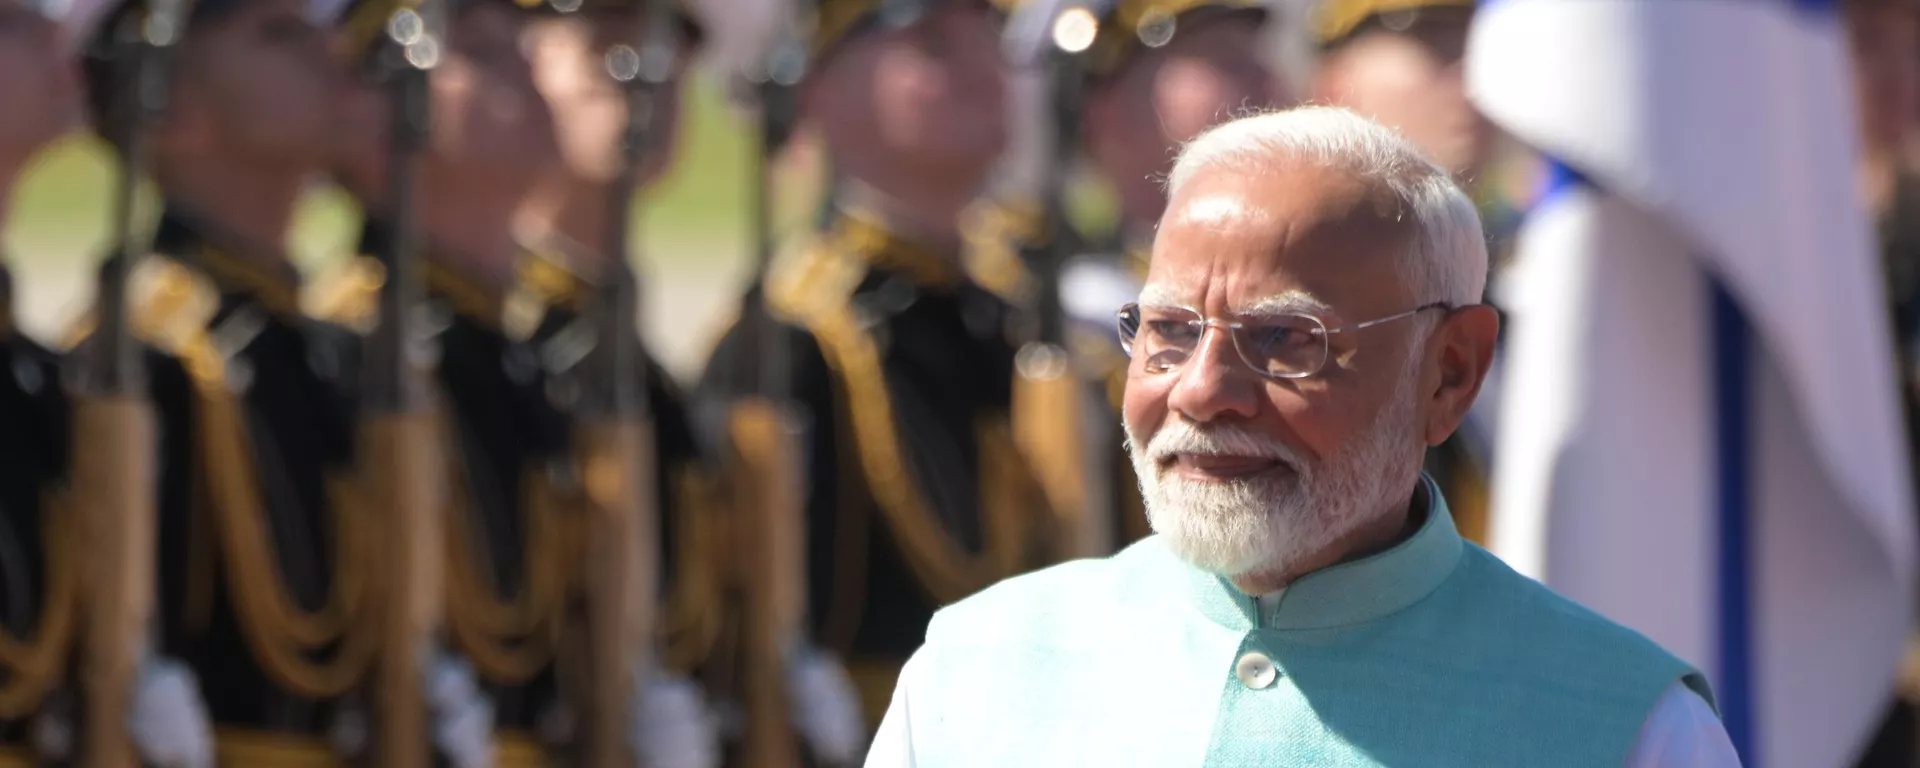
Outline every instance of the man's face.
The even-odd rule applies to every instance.
[[[284,162],[311,169],[325,167],[340,122],[337,109],[345,84],[329,53],[327,33],[304,18],[305,4],[299,0],[262,0],[240,4],[240,8],[197,29],[183,49],[176,98],[168,117],[169,146],[187,144],[203,152],[236,153],[257,162]]]
[[[1464,8],[1424,9],[1410,17],[1388,17],[1383,24],[1406,25],[1403,32],[1385,28],[1363,32],[1323,58],[1319,75],[1319,99],[1349,108],[1399,130],[1441,165],[1466,178],[1474,178],[1487,157],[1492,139],[1492,127],[1467,99],[1461,67],[1472,11]]]
[[[618,43],[631,43],[638,39],[640,22],[631,14],[594,13],[583,19],[557,19],[535,22],[529,36],[535,82],[553,112],[559,147],[567,172],[578,179],[608,183],[616,178],[621,168],[621,138],[628,122],[627,92],[605,72],[603,53]],[[643,181],[651,181],[664,171],[670,161],[677,139],[680,81],[689,53],[684,43],[679,46],[681,57],[670,81],[657,93],[655,142],[643,163]]]
[[[1114,178],[1147,182],[1170,169],[1172,149],[1190,141],[1208,128],[1244,112],[1286,104],[1292,100],[1261,58],[1264,45],[1258,16],[1249,12],[1203,11],[1181,17],[1178,31],[1167,45],[1143,50],[1112,78],[1097,85],[1088,95],[1086,131],[1091,151]]]
[[[427,173],[483,183],[495,189],[524,190],[559,160],[552,113],[535,85],[531,67],[520,45],[525,25],[525,15],[502,3],[487,1],[461,13],[452,25],[450,55],[432,74],[433,146]]]
[[[75,62],[62,50],[56,25],[19,0],[0,0],[0,106],[0,157],[25,158],[72,127],[80,115],[81,103]]]
[[[1004,149],[1007,139],[1004,62],[999,45],[1000,16],[983,4],[967,0],[945,0],[912,26],[862,33],[842,43],[822,64],[821,71],[807,86],[808,110],[827,125],[827,137],[834,154],[878,152],[919,173],[951,179],[982,178]]]
[[[1428,328],[1440,323],[1436,309],[1411,318],[1326,336],[1327,362],[1317,376],[1274,380],[1252,370],[1226,331],[1210,327],[1188,358],[1170,370],[1156,371],[1142,341],[1136,341],[1123,402],[1129,445],[1154,528],[1193,563],[1229,576],[1287,568],[1326,549],[1372,521],[1413,490],[1428,437],[1429,394],[1437,387]],[[1307,311],[1331,329],[1394,315],[1439,299],[1409,287],[1401,263],[1414,238],[1413,225],[1385,191],[1363,184],[1342,172],[1299,163],[1268,173],[1210,169],[1191,179],[1170,202],[1155,242],[1142,305],[1186,307],[1209,319],[1260,325],[1287,309]],[[1150,322],[1141,329],[1141,340],[1157,332]]]
[[[1848,4],[1845,11],[1863,141],[1869,150],[1883,153],[1897,151],[1914,123],[1920,99],[1920,15],[1910,3],[1895,0],[1862,2]]]
[[[449,29],[449,50],[430,75],[432,122],[431,144],[422,169],[424,180],[442,189],[495,193],[523,192],[559,161],[552,113],[534,84],[532,69],[519,44],[525,22],[521,13],[502,3],[482,2],[463,10]],[[380,195],[386,182],[387,143],[392,104],[386,86],[358,78],[347,101],[348,125],[338,141],[338,169],[345,183],[360,194]]]

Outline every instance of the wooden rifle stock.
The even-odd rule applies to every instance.
[[[444,619],[443,487],[445,463],[439,457],[425,373],[414,350],[420,342],[412,321],[420,297],[418,229],[412,213],[418,157],[428,133],[429,71],[443,42],[442,6],[405,2],[387,26],[393,38],[383,42],[384,66],[394,100],[390,142],[388,202],[393,212],[394,235],[379,257],[386,274],[380,293],[379,325],[369,339],[361,432],[362,477],[376,518],[385,525],[380,561],[383,587],[375,620],[380,622],[379,651],[371,683],[374,705],[373,764],[381,768],[423,768],[432,764],[431,715],[426,697],[426,668]]]
[[[743,768],[800,768],[801,745],[792,724],[786,673],[789,648],[802,634],[806,608],[804,488],[790,414],[770,400],[755,398],[736,403],[730,413],[729,432],[749,481],[745,493],[740,556],[746,570],[742,677],[747,710],[742,762]]]
[[[791,137],[797,117],[797,88],[807,68],[804,26],[813,24],[811,13],[803,9],[801,23],[790,25],[759,71],[748,79],[756,88],[759,113],[758,148],[751,156],[750,215],[755,234],[756,270],[740,314],[749,339],[747,369],[753,373],[752,392],[731,405],[727,428],[747,482],[735,524],[743,556],[740,588],[744,596],[741,682],[746,714],[742,761],[744,768],[795,768],[803,764],[803,749],[790,711],[787,668],[791,648],[804,639],[807,604],[805,498],[807,481],[802,472],[796,415],[789,393],[791,372],[789,341],[765,298],[775,251],[770,162]]]
[[[1079,58],[1091,37],[1066,34],[1072,24],[1097,23],[1088,8],[1067,2],[1045,24],[1045,36],[1031,52],[1045,68],[1050,116],[1045,177],[1041,193],[1042,237],[1026,246],[1023,256],[1036,277],[1034,314],[1039,326],[1038,338],[1024,347],[1017,356],[1013,408],[1016,441],[1035,466],[1056,521],[1054,556],[1060,560],[1112,554],[1117,542],[1115,503],[1109,451],[1114,442],[1104,395],[1095,400],[1087,381],[1068,338],[1070,321],[1062,302],[1062,269],[1081,247],[1067,213],[1067,169],[1077,158],[1084,71]]]
[[[638,717],[636,692],[652,659],[658,574],[658,485],[655,435],[637,321],[640,289],[630,253],[631,207],[640,185],[644,158],[657,145],[661,91],[671,83],[676,52],[669,0],[643,0],[637,4],[638,37],[633,44],[616,44],[604,58],[608,74],[626,90],[628,117],[622,145],[622,168],[611,194],[604,279],[591,312],[597,342],[587,358],[577,437],[587,498],[585,542],[587,672],[583,764],[595,768],[624,768],[639,762],[631,734]]]
[[[163,53],[180,37],[188,15],[183,0],[154,0],[144,13],[128,14],[111,33],[116,100],[107,126],[118,152],[120,174],[115,203],[116,248],[99,274],[99,322],[80,362],[74,418],[74,487],[80,521],[78,551],[86,553],[81,581],[82,631],[79,665],[83,710],[78,764],[87,768],[135,768],[141,760],[127,725],[152,636],[157,512],[156,418],[148,393],[141,348],[133,328],[129,281],[135,260],[148,249],[136,227],[137,181],[144,163],[143,135],[147,122],[164,107],[168,84]]]

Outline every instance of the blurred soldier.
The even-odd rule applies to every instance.
[[[446,49],[430,77],[434,134],[420,162],[416,207],[426,243],[425,282],[438,361],[442,447],[448,466],[447,624],[455,646],[476,668],[495,713],[497,766],[543,766],[567,753],[582,717],[563,694],[557,662],[573,587],[579,586],[573,514],[582,499],[566,407],[579,383],[555,372],[536,332],[544,322],[561,323],[558,289],[543,302],[521,290],[523,276],[554,289],[552,260],[535,266],[513,231],[514,214],[538,181],[561,161],[552,113],[537,87],[522,40],[530,18],[551,9],[497,0],[464,0],[454,3]],[[393,235],[395,201],[387,200],[387,157],[379,137],[393,115],[383,93],[363,88],[348,98],[351,126],[345,131],[338,177],[367,208],[360,253],[382,252]],[[378,266],[365,257],[353,261],[316,296],[316,312],[362,320],[380,280]],[[670,689],[638,692],[653,715],[682,722],[700,717],[698,697],[679,696]],[[382,10],[361,3],[341,16],[348,54],[361,55],[356,36],[379,30]],[[656,747],[700,761],[701,749],[655,741]]]
[[[1462,76],[1462,60],[1475,6],[1471,0],[1323,0],[1313,11],[1313,30],[1322,52],[1314,81],[1315,100],[1350,108],[1399,131],[1441,166],[1450,169],[1480,204],[1495,273],[1503,263],[1520,216],[1484,180],[1497,133],[1468,100]],[[1486,418],[1497,401],[1498,362],[1489,377],[1489,390],[1460,429],[1444,443],[1430,451],[1427,471],[1441,483],[1462,534],[1477,542],[1486,541],[1491,424]],[[1490,297],[1498,283],[1490,279]]]
[[[177,52],[161,63],[170,83],[164,111],[139,140],[164,202],[152,255],[132,271],[131,318],[139,337],[152,348],[145,364],[159,421],[159,647],[184,657],[198,673],[212,720],[219,726],[218,760],[232,765],[331,764],[347,736],[364,725],[349,697],[371,657],[371,624],[357,609],[370,602],[365,519],[356,515],[347,480],[353,469],[352,334],[303,317],[298,302],[298,279],[284,245],[293,212],[309,178],[329,161],[341,84],[323,32],[300,0],[212,0],[192,4]],[[86,68],[90,102],[104,132],[129,112],[131,99],[111,57],[129,25],[146,24],[148,3],[108,1],[81,12],[76,36],[91,52]]]
[[[7,647],[27,652],[0,656],[5,683],[0,698],[0,766],[30,766],[28,718],[42,707],[48,693],[60,682],[72,624],[71,568],[61,576],[50,570],[57,540],[51,540],[52,496],[61,491],[69,457],[67,404],[61,392],[57,356],[17,329],[11,278],[0,258],[0,423],[7,426],[0,430],[0,623]],[[7,212],[10,195],[22,171],[39,150],[73,127],[80,114],[80,93],[74,66],[48,9],[20,0],[0,0],[0,104],[9,105],[0,115],[0,218]]]
[[[582,378],[605,373],[585,365],[589,347],[611,340],[594,337],[590,306],[629,257],[628,246],[609,243],[609,233],[629,231],[616,219],[631,212],[617,209],[620,184],[650,185],[669,169],[677,148],[681,80],[703,34],[695,17],[681,4],[673,3],[671,44],[676,57],[665,85],[654,93],[645,148],[632,169],[621,148],[632,117],[625,88],[607,74],[608,53],[646,38],[639,0],[599,0],[572,12],[534,21],[528,37],[536,84],[554,114],[561,158],[523,206],[521,224],[535,246],[521,257],[518,288],[541,314],[531,340],[554,381],[571,393],[593,385]],[[659,621],[665,653],[644,694],[649,712],[679,709],[681,714],[652,718],[643,726],[641,743],[655,766],[681,766],[717,764],[717,746],[700,690],[684,677],[704,662],[719,632],[720,588],[715,549],[722,516],[721,462],[696,442],[685,395],[644,347],[635,350],[655,442],[655,502],[660,525],[654,562],[668,577],[665,621]],[[575,421],[593,417],[575,412]]]
[[[785,26],[742,12],[715,13],[715,22],[803,30],[799,38],[761,49],[777,81],[792,76],[804,58],[806,78],[798,84],[798,119],[820,137],[835,175],[831,214],[822,230],[750,291],[742,313],[709,360],[699,391],[720,398],[748,398],[771,391],[800,413],[800,482],[804,489],[805,610],[811,642],[847,658],[869,730],[882,714],[894,682],[935,609],[1033,564],[1029,550],[1045,507],[1012,446],[1008,417],[1013,357],[1010,308],[967,278],[962,266],[961,213],[978,194],[1006,140],[1004,67],[998,48],[999,14],[976,0],[824,0],[812,11],[812,26]],[[836,687],[820,653],[796,650],[794,715],[816,752],[827,762],[852,760],[831,696]],[[777,108],[763,87],[763,114]]]
[[[1041,136],[1023,135],[1004,170],[1013,176],[998,202],[977,207],[970,225],[969,267],[978,281],[1035,313],[1062,312],[1067,344],[1094,408],[1020,408],[1020,432],[1057,508],[1085,506],[1098,530],[1084,546],[1063,551],[1064,556],[1105,555],[1149,533],[1132,471],[1110,424],[1127,363],[1112,337],[1113,311],[1136,299],[1155,225],[1166,203],[1161,183],[1177,147],[1211,126],[1241,113],[1291,103],[1284,84],[1267,68],[1262,27],[1269,15],[1264,3],[1247,0],[1186,0],[1170,3],[1141,0],[1106,0],[1089,6],[1099,27],[1065,83],[1029,54],[1053,36],[1061,11],[1077,4],[1044,0],[1015,0],[1008,40],[1048,86],[1022,94],[1021,106],[1031,130],[1071,133],[1042,157],[1030,152],[1049,143]],[[1119,215],[1114,231],[1048,242],[1046,208],[1064,208],[1063,189],[1047,190],[1031,173],[1063,174],[1080,163],[1083,154],[1118,193]],[[1048,308],[1035,297],[1045,270],[1058,270],[1059,307]],[[1078,455],[1086,446],[1114,446],[1103,458]],[[1053,249],[1065,263],[1048,266],[1036,247]],[[1078,104],[1061,104],[1075,90]],[[1084,415],[1078,429],[1065,420]],[[1071,435],[1050,440],[1063,429]]]
[[[1850,0],[1841,4],[1851,58],[1860,141],[1859,176],[1862,198],[1875,216],[1886,283],[1910,451],[1920,457],[1920,316],[1920,176],[1915,175],[1907,154],[1913,150],[1916,109],[1920,109],[1920,4],[1909,0]],[[1910,647],[1905,674],[1885,721],[1858,765],[1864,768],[1910,768],[1920,760],[1915,702],[1920,699],[1920,641]]]

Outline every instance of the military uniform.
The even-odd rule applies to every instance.
[[[888,230],[858,210],[842,210],[819,237],[768,279],[766,308],[748,307],[748,317],[728,331],[709,362],[699,390],[720,396],[755,392],[759,362],[752,313],[771,311],[780,321],[777,337],[766,341],[790,350],[790,376],[780,383],[807,421],[800,449],[804,457],[807,585],[812,637],[847,660],[869,721],[878,722],[901,665],[921,641],[934,610],[1032,564],[1034,529],[1045,504],[1013,445],[1009,420],[1014,348],[1008,334],[1015,318],[1007,304],[966,278],[958,259]]]
[[[361,611],[372,601],[364,558],[371,529],[357,510],[351,484],[354,426],[352,392],[357,345],[351,332],[302,316],[292,267],[251,260],[215,245],[219,238],[174,207],[162,218],[153,255],[138,262],[132,280],[133,324],[148,349],[147,371],[158,422],[161,652],[186,660],[196,672],[218,735],[219,760],[226,765],[336,765],[331,737],[341,698],[357,686],[375,651],[374,626]]]
[[[0,700],[0,766],[33,764],[27,750],[29,718],[63,677],[63,663],[72,635],[72,568],[52,571],[73,561],[57,556],[59,508],[69,457],[68,405],[62,391],[58,356],[15,329],[10,275],[0,266],[0,423],[8,426],[0,431],[0,620],[9,652],[0,658],[5,674]]]

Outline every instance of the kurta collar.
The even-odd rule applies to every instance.
[[[1240,632],[1259,628],[1283,630],[1329,629],[1375,621],[1410,607],[1436,590],[1452,572],[1465,546],[1436,484],[1423,474],[1421,481],[1430,500],[1424,523],[1412,536],[1387,550],[1365,558],[1329,567],[1296,580],[1286,588],[1271,619],[1263,622],[1256,597],[1245,594],[1225,578],[1182,563],[1197,608],[1212,621]]]

